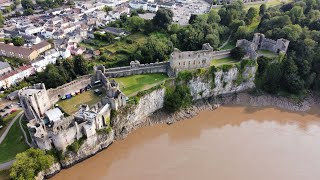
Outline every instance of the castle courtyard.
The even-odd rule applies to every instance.
[[[82,93],[72,97],[73,98],[58,101],[57,103],[61,109],[62,108],[66,113],[71,114],[72,114],[78,111],[81,104],[86,104],[90,106],[95,104],[101,100],[101,96],[102,98],[105,94],[105,92],[100,96],[99,96],[94,93],[94,89]]]

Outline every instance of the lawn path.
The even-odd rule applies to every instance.
[[[8,168],[12,168],[11,167],[15,161],[16,160],[13,160],[0,164],[0,171],[10,169]]]
[[[11,128],[11,127],[19,117],[20,116],[22,115],[24,111],[21,111],[10,123],[0,138],[0,145],[2,143],[8,133]]]

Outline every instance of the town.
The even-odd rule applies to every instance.
[[[0,157],[0,170],[6,170],[12,167],[10,177],[16,179],[23,176],[18,159],[19,153],[34,153],[39,150],[47,164],[34,171],[32,177],[50,178],[63,168],[67,168],[92,156],[111,145],[115,141],[123,138],[133,130],[147,123],[147,119],[154,113],[162,110],[169,114],[175,113],[189,107],[198,100],[256,89],[262,92],[273,94],[286,92],[300,98],[307,94],[307,89],[318,89],[318,73],[316,68],[308,68],[308,73],[312,74],[312,79],[289,67],[290,78],[284,72],[287,66],[306,68],[316,64],[295,62],[296,52],[303,52],[302,47],[296,47],[296,43],[303,44],[303,48],[312,46],[310,55],[314,56],[317,46],[317,12],[311,10],[304,17],[311,17],[308,28],[301,29],[296,12],[302,4],[278,0],[245,1],[172,0],[109,0],[87,1],[42,1],[18,0],[0,2],[0,84],[0,152],[5,151]],[[1,147],[11,136],[15,138],[12,142]],[[311,36],[303,36],[303,32],[310,32]],[[173,120],[163,121],[170,125]],[[15,149],[13,143],[20,144]]]

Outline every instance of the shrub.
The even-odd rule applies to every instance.
[[[167,88],[165,96],[164,106],[165,110],[172,113],[173,112],[180,110],[181,108],[185,108],[191,105],[192,101],[192,97],[190,91],[190,89],[185,85],[180,85],[175,88],[176,89],[171,89]]]

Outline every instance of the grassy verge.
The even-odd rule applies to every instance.
[[[22,117],[21,122],[22,127],[26,133],[27,137],[27,139],[29,143],[32,142],[31,135],[30,137],[29,131],[27,125],[28,122],[23,118]]]
[[[81,104],[86,104],[90,106],[95,104],[100,101],[104,94],[103,94],[100,96],[95,95],[92,89],[91,91],[87,91],[73,97],[71,99],[61,100],[57,103],[66,113],[71,114],[75,113],[79,108]]]
[[[140,91],[148,89],[156,85],[161,82],[162,82],[168,78],[168,76],[164,74],[145,74],[141,75],[137,75],[125,77],[117,78],[114,79],[119,83],[120,88],[124,94],[128,96],[132,96],[139,92]]]
[[[9,131],[3,142],[0,145],[0,163],[8,162],[9,161],[14,159],[16,155],[17,154],[22,152],[28,149],[30,147],[25,143],[23,135],[20,128],[20,127],[18,119],[13,125]]]
[[[230,57],[226,57],[228,58],[224,58],[215,60],[215,59],[211,61],[211,66],[217,66],[215,67],[220,66],[226,64],[234,64],[240,62],[236,60],[235,60]]]
[[[21,111],[22,110],[17,110],[17,111],[11,114],[4,118],[4,125],[3,125],[4,127],[0,129],[0,137],[6,129],[8,124],[10,124],[10,123]]]

